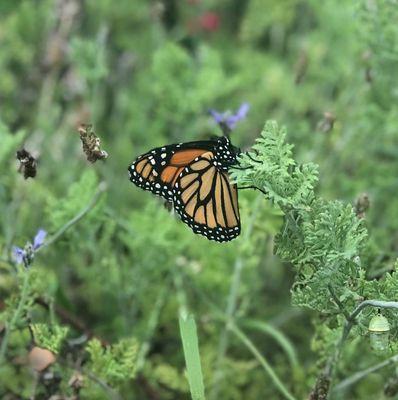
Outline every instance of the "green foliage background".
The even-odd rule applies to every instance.
[[[337,298],[350,312],[364,299],[398,301],[398,283],[394,271],[398,250],[398,6],[397,0],[271,0],[133,0],[1,0],[0,5],[0,321],[2,344],[9,329],[6,353],[0,361],[0,397],[6,399],[49,398],[52,394],[65,398],[186,399],[190,396],[178,323],[179,310],[188,310],[195,315],[207,399],[285,399],[238,332],[243,332],[296,399],[307,398],[341,335],[344,314],[328,292],[327,283],[335,285]],[[272,119],[286,127],[286,135],[271,123],[256,146],[265,167],[246,175],[237,173],[234,179],[267,189],[268,199],[257,191],[239,191],[243,235],[229,244],[218,244],[197,236],[170,214],[159,200],[131,185],[126,168],[141,152],[169,143],[202,139],[221,133],[206,111],[235,109],[245,100],[252,106],[247,118],[232,133],[233,143],[246,151],[260,135],[265,120]],[[366,309],[351,333],[334,373],[336,383],[395,354],[397,330],[396,311],[385,311],[392,327],[389,354],[373,353],[365,329],[375,309]],[[86,207],[97,194],[99,199],[83,218],[37,255],[28,273],[11,261],[11,247],[31,241],[39,227],[53,235]],[[333,399],[382,399],[397,378],[393,364],[342,390],[330,392]],[[105,162],[87,163],[76,128],[81,123],[92,123],[109,157]],[[35,374],[25,360],[32,343],[30,324],[36,345],[51,349],[58,358],[47,374]],[[37,178],[26,180],[19,174],[14,152],[23,146],[39,158]],[[364,219],[359,221],[350,205],[365,191],[372,202]],[[81,372],[84,386],[78,389],[70,378]],[[304,239],[288,223],[288,215],[296,221]],[[205,24],[215,17],[219,19],[212,29]],[[294,151],[284,145],[284,140],[294,145]],[[240,164],[252,163],[243,157]]]

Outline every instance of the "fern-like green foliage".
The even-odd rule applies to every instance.
[[[203,44],[198,50],[198,59],[192,59],[187,51],[173,43],[167,43],[155,52],[150,72],[152,95],[156,102],[156,115],[162,120],[168,121],[169,125],[180,129],[185,124],[192,123],[193,116],[199,113],[211,103],[215,93],[221,94],[228,93],[234,85],[233,81],[227,82],[219,55]],[[176,75],[180,76],[178,80],[174,79]]]
[[[32,332],[33,332],[36,344],[41,347],[45,348],[51,351],[56,354],[60,351],[61,346],[67,335],[70,328],[61,326],[55,324],[51,326],[43,323],[36,323],[31,325]]]
[[[183,302],[196,315],[203,375],[208,399],[279,399],[278,391],[241,342],[229,335],[209,308],[208,299],[228,314],[236,303],[232,316],[296,399],[307,398],[321,367],[334,355],[349,315],[364,299],[397,300],[398,198],[397,130],[398,9],[396,0],[332,0],[158,1],[132,0],[38,1],[0,0],[0,12],[0,134],[0,359],[0,398],[67,398],[96,399],[123,398],[136,400],[185,398],[189,395],[176,316]],[[197,236],[164,209],[158,199],[129,185],[126,168],[137,155],[159,145],[205,139],[220,132],[205,110],[236,109],[243,100],[251,105],[247,119],[236,126],[232,136],[234,144],[246,149],[258,135],[266,114],[286,124],[292,146],[286,143],[285,131],[270,122],[253,148],[239,159],[245,169],[232,173],[240,186],[254,186],[268,194],[252,190],[238,191],[242,233],[234,242],[221,245]],[[100,367],[113,349],[97,348],[95,363],[78,340],[62,345],[55,364],[37,381],[28,365],[21,365],[32,345],[32,323],[41,344],[53,341],[54,325],[69,326],[71,338],[83,338],[90,334],[112,344],[130,336],[140,338],[139,379],[116,380]],[[366,334],[370,318],[378,312],[373,306],[362,310],[346,339],[331,388],[353,373],[381,362],[372,354]],[[387,366],[345,390],[333,393],[332,398],[371,400],[382,397],[383,384],[396,372]],[[81,122],[92,123],[110,156],[105,163],[87,165],[75,127]],[[47,230],[49,239],[70,225],[56,240],[38,252],[28,273],[12,261],[12,248],[30,242],[39,228]],[[26,180],[19,174],[14,152],[23,146],[38,159],[37,177]],[[287,336],[298,356],[299,368],[288,362],[286,356],[294,354],[264,327],[271,326]],[[371,204],[359,220],[348,205],[366,191]],[[381,310],[391,323],[390,347],[397,348],[397,311],[391,308]],[[90,208],[100,180],[108,184],[107,194]],[[69,382],[74,374],[83,374],[83,389]],[[111,371],[123,357],[111,357]],[[291,307],[288,291],[301,309]],[[314,331],[313,354],[307,345]],[[76,217],[87,208],[91,210],[76,222]],[[216,369],[222,378],[213,384]],[[248,319],[257,322],[252,327],[243,323]],[[365,224],[372,233],[367,240]]]
[[[110,385],[113,386],[117,386],[126,381],[133,379],[136,374],[136,365],[138,349],[139,348],[137,340],[134,338],[128,338],[120,340],[118,343],[108,346],[104,348],[99,340],[94,338],[87,345],[86,349],[90,356],[90,362],[87,368],[96,376],[102,379]]]
[[[98,178],[93,170],[85,170],[78,181],[73,184],[68,188],[67,195],[61,200],[58,198],[50,198],[48,202],[47,212],[51,226],[48,227],[55,230],[59,228],[71,219],[88,204],[90,200],[93,196],[98,185]],[[97,213],[98,207],[89,218]]]
[[[285,143],[286,131],[284,128],[280,129],[275,121],[269,121],[265,125],[260,137],[253,146],[251,151],[242,154],[239,159],[239,165],[242,170],[233,170],[232,177],[242,186],[253,186],[267,193],[267,197],[273,202],[282,207],[293,207],[298,208],[307,204],[313,198],[313,188],[317,181],[317,166],[312,163],[297,165],[292,156],[292,145]]]
[[[280,129],[275,122],[267,122],[261,135],[249,152],[241,155],[239,159],[239,169],[233,171],[233,177],[240,186],[254,187],[265,193],[266,197],[281,208],[285,215],[285,223],[275,239],[276,254],[283,259],[292,263],[297,273],[295,283],[292,290],[294,304],[326,312],[331,307],[330,296],[321,296],[318,294],[328,292],[329,287],[345,298],[354,297],[358,283],[353,283],[361,276],[360,252],[367,234],[361,220],[357,218],[351,206],[338,201],[329,201],[315,197],[314,188],[318,178],[316,165],[312,163],[298,165],[292,157],[292,146],[285,142],[286,132],[284,128]]]
[[[160,363],[162,364],[156,365],[153,369],[153,375],[154,379],[162,385],[174,391],[183,393],[186,395],[188,394],[189,390],[186,378],[183,373],[179,371],[171,365],[164,363]]]

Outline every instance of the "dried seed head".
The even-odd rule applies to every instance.
[[[369,197],[367,193],[363,193],[358,196],[358,197],[355,202],[355,207],[354,205],[356,215],[360,218],[364,218],[365,216],[366,211],[369,209],[370,205],[370,201]]]
[[[87,160],[93,163],[100,159],[105,159],[108,157],[108,153],[100,148],[101,144],[100,140],[95,134],[92,129],[92,125],[81,124],[78,129],[79,134],[82,142],[83,150],[87,157]]]

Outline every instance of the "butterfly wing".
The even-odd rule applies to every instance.
[[[136,185],[144,190],[148,190],[155,194],[163,197],[169,201],[173,200],[174,193],[173,189],[176,181],[179,175],[188,164],[192,162],[195,158],[208,151],[212,148],[214,142],[208,141],[200,141],[196,142],[191,142],[182,144],[170,145],[154,149],[138,157],[129,167],[130,180]]]
[[[240,233],[240,221],[238,203],[238,198],[236,185],[231,185],[227,173],[219,169],[213,164],[213,152],[207,152],[198,156],[187,166],[180,172],[175,181],[173,198],[174,206],[182,221],[189,225],[194,232],[205,236],[210,240],[215,240],[221,242],[229,241],[237,237]]]

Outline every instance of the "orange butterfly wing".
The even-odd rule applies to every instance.
[[[173,199],[173,188],[177,178],[184,168],[197,157],[207,151],[206,149],[185,149],[179,150],[178,145],[173,146],[167,146],[155,149],[137,158],[137,160],[131,164],[129,168],[130,180],[139,187],[145,190],[148,190],[157,195],[159,195],[170,201]]]
[[[227,139],[223,138],[216,142],[206,141],[172,145],[154,149],[138,158],[129,167],[130,180],[139,187],[161,196],[174,203],[174,207],[181,218],[194,232],[205,236],[210,240],[225,242],[236,238],[240,233],[240,221],[237,188],[230,183],[228,173],[228,162],[234,162],[235,158],[232,147]],[[220,158],[216,158],[214,151],[220,151]]]
[[[216,168],[212,161],[213,156],[211,152],[207,152],[194,159],[179,175],[175,183],[175,189],[174,206],[177,212],[185,223],[189,225],[194,232],[205,236],[209,239],[221,242],[229,241],[237,237],[240,233],[240,220],[238,202],[238,197],[236,185],[231,185],[227,173]]]

